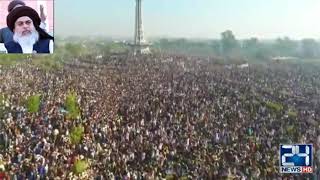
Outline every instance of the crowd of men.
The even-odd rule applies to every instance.
[[[216,65],[214,59],[180,56],[161,56],[157,55],[139,58],[106,60],[99,64],[78,61],[65,65],[62,69],[51,71],[40,69],[32,65],[23,64],[10,67],[1,67],[0,76],[0,93],[5,96],[0,114],[0,172],[13,179],[158,179],[167,178],[176,179],[180,178],[193,179],[275,179],[301,177],[317,178],[317,171],[320,164],[320,71],[312,65],[268,63],[243,67]],[[311,143],[314,148],[313,154],[314,174],[301,176],[279,174],[279,147],[280,143]],[[82,117],[74,120],[66,118],[64,99],[70,90],[76,91]],[[41,94],[41,105],[38,113],[28,113],[24,102],[27,97],[34,94]],[[80,124],[84,126],[85,132],[80,144],[71,144],[69,136],[71,128]],[[73,173],[73,165],[79,158],[89,161],[89,166],[85,173],[78,175]],[[268,103],[276,104],[283,108],[275,109],[269,107]]]

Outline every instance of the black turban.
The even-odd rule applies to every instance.
[[[15,8],[8,14],[7,19],[7,25],[12,32],[14,32],[15,24],[16,20],[21,17],[26,16],[30,18],[33,22],[33,24],[35,28],[39,33],[40,38],[43,39],[50,38],[48,39],[53,39],[53,37],[51,36],[42,29],[40,27],[41,20],[38,14],[33,8],[26,6],[21,6],[16,8]]]

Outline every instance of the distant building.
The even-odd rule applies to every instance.
[[[296,60],[299,58],[295,57],[291,57],[287,56],[288,57],[284,56],[278,56],[270,58],[275,61],[288,60]]]
[[[243,63],[245,64],[238,65],[238,68],[242,68],[240,69],[244,68],[248,68],[249,66],[249,64],[247,63]]]

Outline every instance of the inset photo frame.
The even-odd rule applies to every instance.
[[[54,0],[1,0],[0,3],[0,53],[17,54],[33,54],[37,53],[46,54],[53,53],[54,47]]]

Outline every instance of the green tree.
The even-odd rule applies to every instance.
[[[247,57],[252,57],[256,58],[259,47],[259,42],[257,38],[249,38],[251,39],[244,40],[242,44],[242,48],[245,53]]]
[[[239,44],[234,35],[232,31],[230,30],[228,30],[221,33],[221,41],[222,51],[224,55],[229,54],[237,48],[238,48]]]
[[[129,50],[126,46],[125,44],[121,43],[120,43],[113,42],[109,44],[109,49],[111,53],[125,53]]]
[[[248,39],[243,41],[243,48],[248,49],[255,49],[258,45],[259,41],[258,38],[253,38],[255,37]]]
[[[168,45],[170,43],[168,39],[167,38],[163,38],[159,40],[160,45],[163,46]]]
[[[221,42],[218,40],[215,40],[211,41],[209,45],[210,45],[212,49],[214,54],[219,55],[220,55],[222,50],[221,49]]]
[[[293,110],[289,110],[288,113],[287,113],[290,118],[296,118],[298,114],[297,112]]]
[[[266,105],[268,108],[274,112],[277,112],[278,113],[282,111],[283,110],[283,106],[279,103],[271,102],[267,102]]]
[[[319,57],[320,55],[320,45],[313,39],[303,39],[301,42],[301,56],[305,58],[312,58]]]
[[[67,94],[67,95],[65,103],[66,108],[67,112],[67,118],[70,119],[77,119],[80,115],[80,109],[77,102],[77,97],[75,92],[71,91]]]
[[[274,50],[277,56],[297,56],[298,43],[292,40],[288,37],[283,37],[285,38],[278,38],[275,43],[274,46]]]
[[[85,160],[77,160],[74,165],[73,170],[74,173],[78,175],[79,174],[83,173],[89,166],[88,162]]]
[[[69,53],[70,55],[74,57],[78,57],[82,55],[86,52],[85,47],[80,43],[68,43],[64,45],[64,47],[65,51]]]
[[[35,95],[33,95],[28,97],[27,102],[27,106],[28,112],[33,113],[35,113],[39,111],[40,105],[40,99],[41,95],[39,94]]]
[[[96,44],[97,50],[98,52],[96,53],[99,53],[103,55],[104,56],[106,56],[110,54],[111,48],[109,45],[109,44],[102,43],[98,43]]]
[[[81,125],[73,127],[70,133],[70,139],[71,143],[76,145],[80,143],[83,137],[84,133],[84,127]]]

